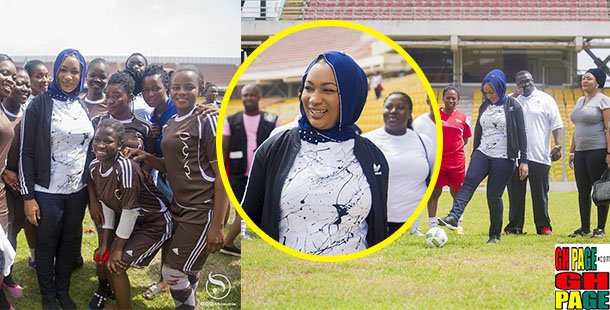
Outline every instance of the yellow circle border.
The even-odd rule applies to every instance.
[[[219,114],[219,119],[216,140],[217,155],[221,179],[230,201],[242,218],[252,230],[270,245],[283,252],[302,259],[320,262],[340,262],[360,258],[378,251],[390,244],[407,231],[426,207],[438,177],[442,155],[442,129],[437,101],[433,90],[422,70],[410,55],[394,41],[382,33],[372,28],[353,22],[334,20],[322,20],[307,22],[292,26],[277,33],[265,41],[248,56],[238,69],[228,85]],[[269,236],[256,225],[252,221],[241,207],[234,194],[229,183],[224,162],[222,147],[222,134],[227,107],[234,89],[242,75],[259,54],[278,41],[296,32],[317,27],[339,27],[350,28],[370,35],[389,45],[404,58],[416,73],[423,85],[431,101],[436,122],[437,145],[435,163],[430,183],[416,210],[399,230],[381,242],[364,250],[346,255],[328,256],[316,255],[304,253],[281,244]]]

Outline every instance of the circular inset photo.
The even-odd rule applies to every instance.
[[[325,21],[306,23],[290,28],[270,38],[246,59],[229,85],[220,116],[224,121],[222,132],[221,163],[228,174],[222,176],[231,200],[250,228],[276,248],[302,258],[319,261],[340,261],[364,256],[382,248],[407,231],[415,238],[424,235],[418,230],[419,216],[430,196],[439,169],[440,153],[436,138],[441,129],[434,120],[439,118],[433,91],[419,67],[406,52],[390,39],[373,29],[350,22]],[[421,115],[424,119],[421,130],[414,130],[414,119]]]

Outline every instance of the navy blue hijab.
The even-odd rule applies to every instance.
[[[307,68],[302,78],[301,89],[304,89],[307,76],[312,66],[322,59],[332,68],[337,84],[340,110],[338,123],[331,129],[322,130],[314,128],[309,121],[305,112],[303,102],[299,97],[301,117],[299,121],[300,135],[301,139],[310,143],[327,142],[331,141],[336,142],[345,141],[353,138],[358,134],[354,131],[353,126],[358,119],[364,107],[368,93],[368,83],[366,75],[362,68],[349,56],[344,53],[335,51],[331,51],[318,55],[310,64]]]
[[[68,48],[59,53],[54,63],[53,80],[47,92],[51,98],[56,99],[60,101],[74,100],[78,100],[78,94],[83,91],[86,73],[86,63],[85,59],[81,53],[77,50]],[[75,88],[72,92],[66,93],[62,90],[58,84],[58,73],[62,63],[67,56],[75,56],[81,66],[81,74],[79,87]]]
[[[497,105],[503,104],[506,97],[506,79],[505,75],[502,71],[498,69],[494,69],[485,76],[481,85],[481,91],[483,92],[485,100],[490,104],[494,104],[489,99],[487,99],[484,93],[483,87],[487,82],[492,86],[499,98],[499,101],[495,103]]]

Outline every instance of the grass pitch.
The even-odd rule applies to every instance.
[[[290,308],[307,309],[324,308],[361,309],[365,308],[450,309],[548,309],[554,306],[554,245],[561,243],[609,243],[609,236],[602,239],[566,237],[580,226],[576,192],[552,192],[549,197],[549,211],[554,232],[552,236],[536,235],[530,198],[526,207],[525,235],[502,236],[499,244],[487,244],[489,224],[489,215],[484,192],[477,192],[466,209],[464,220],[465,235],[459,235],[448,230],[449,240],[443,248],[426,248],[424,238],[405,235],[387,247],[373,254],[361,259],[337,263],[324,263],[305,261],[280,252],[259,238],[243,242],[242,277],[242,304],[245,309],[260,308]],[[451,206],[450,193],[444,193],[439,204],[438,216],[446,216]],[[596,207],[593,206],[591,228],[595,228],[597,223]],[[420,229],[424,233],[428,228],[425,210]],[[508,200],[505,194],[504,226],[508,220]]]
[[[230,309],[240,308],[241,300],[241,263],[239,258],[218,253],[209,256],[203,268],[197,292],[197,301],[201,308]],[[9,299],[16,309],[42,309],[41,298],[36,273],[27,267],[27,260],[29,253],[23,230],[18,237],[17,257],[14,264],[13,279],[24,287],[24,295],[20,298],[13,298],[7,293]],[[174,309],[174,303],[168,291],[153,300],[146,300],[142,295],[146,288],[158,280],[160,267],[160,251],[149,266],[138,270],[131,267],[128,271],[131,285],[132,309]],[[93,258],[94,251],[97,247],[97,234],[83,234],[82,254],[85,262],[83,267],[73,272],[71,282],[71,288],[70,292],[79,309],[87,309],[87,303],[97,287],[97,280]],[[231,282],[232,288],[227,297],[221,300],[215,300],[209,297],[205,290],[207,277],[210,272],[214,274],[224,274]],[[93,225],[87,211],[83,227],[93,229]],[[226,304],[218,306],[202,306],[210,302]],[[106,303],[106,307],[111,306],[114,302],[110,301]],[[235,241],[239,248],[239,238]],[[231,218],[234,213],[231,208]]]

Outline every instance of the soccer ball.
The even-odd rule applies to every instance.
[[[448,241],[448,237],[444,229],[443,229],[439,227],[435,227],[427,231],[425,235],[426,239],[426,243],[428,247],[443,247],[446,243]]]

